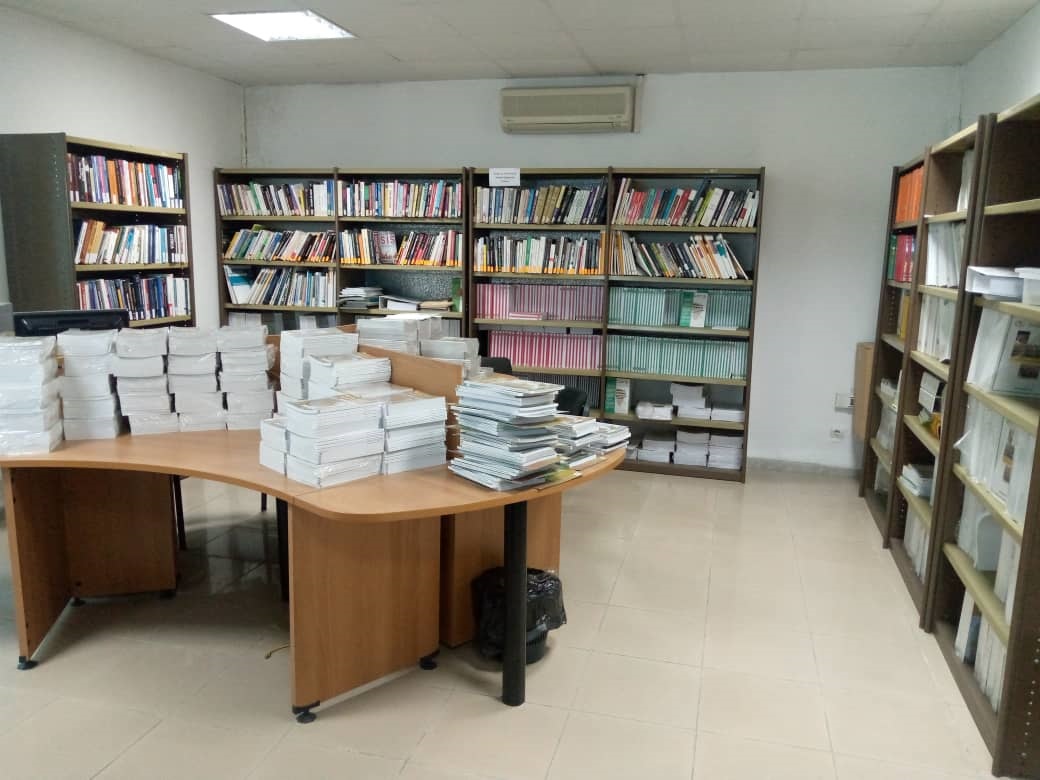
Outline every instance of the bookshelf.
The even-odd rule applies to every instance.
[[[610,172],[613,197],[609,218],[604,398],[619,381],[629,382],[630,412],[618,414],[607,401],[603,417],[626,422],[633,428],[633,438],[664,430],[740,437],[738,465],[724,468],[711,467],[711,458],[691,464],[627,461],[620,467],[635,471],[745,481],[749,407],[764,168],[696,168],[692,169],[616,168]],[[743,421],[674,416],[669,420],[639,419],[633,412],[637,401],[672,405],[671,384],[704,385],[712,403],[743,409]],[[714,188],[718,191],[720,220],[714,225],[695,208],[698,194],[709,201]],[[732,258],[729,267],[720,254]],[[696,313],[704,308],[703,323]]]
[[[355,304],[338,305],[343,287],[379,287],[387,294],[418,300],[457,298],[453,291],[462,289],[466,266],[466,230],[465,173],[463,169],[327,169],[217,169],[214,174],[218,239],[222,255],[218,278],[223,322],[230,311],[259,311],[269,320],[277,318],[288,328],[300,314],[328,315],[329,321],[352,322],[359,316],[382,316],[388,311]],[[288,248],[304,247],[304,253],[272,251],[271,246],[292,230],[297,246],[288,238]],[[242,286],[242,298],[232,300],[227,275],[229,270]],[[451,311],[446,319],[463,320],[463,311]]]
[[[0,200],[3,204],[4,237],[10,295],[15,310],[129,308],[133,327],[194,323],[195,314],[187,155],[54,133],[0,135]]]
[[[491,187],[490,170],[477,167],[469,172],[472,220],[470,230],[472,269],[467,297],[472,302],[469,332],[481,340],[481,354],[510,358],[515,374],[541,379],[557,377],[587,392],[589,408],[601,406],[606,299],[605,255],[607,236],[607,217],[611,194],[608,168],[522,168],[517,187]]]

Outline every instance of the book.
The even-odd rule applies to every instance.
[[[374,180],[357,179],[340,182],[338,205],[340,216],[353,217],[396,217],[462,219],[463,186],[461,182],[447,179],[437,179],[421,181],[409,180]]]
[[[617,275],[688,278],[731,279],[746,279],[750,278],[726,238],[720,233],[714,239],[700,234],[673,241],[643,241],[628,232],[620,231],[614,234],[611,257],[611,273]]]
[[[477,237],[474,245],[473,270],[477,272],[500,272],[554,275],[601,275],[603,271],[603,242],[599,236],[543,235],[524,236],[495,234]]]
[[[254,225],[253,227],[239,230],[232,235],[223,253],[223,260],[232,260],[323,263],[331,263],[336,250],[336,239],[334,231],[270,230],[261,225]]]
[[[437,232],[410,231],[401,235],[400,245],[396,233],[391,230],[373,230],[365,228],[358,230],[345,230],[340,233],[339,240],[340,263],[351,265],[391,265],[461,267],[463,254],[463,231],[453,229]]]
[[[604,181],[568,184],[539,184],[523,187],[490,187],[476,186],[474,194],[476,207],[475,221],[482,223],[513,224],[554,224],[583,225],[602,224],[605,220],[605,201],[607,189]]]
[[[221,216],[334,216],[335,202],[333,180],[314,180],[282,183],[267,183],[256,181],[245,183],[222,183],[217,185],[218,210]]]
[[[74,152],[67,152],[66,156],[69,199],[73,202],[155,207],[177,209],[184,208],[184,181],[181,167],[162,163],[133,161],[99,154],[81,154]]]
[[[131,320],[138,321],[171,317],[187,317],[192,315],[189,278],[161,274],[145,276],[135,274],[125,278],[88,279],[77,282],[75,291],[79,308],[83,310],[99,310],[117,308],[127,308]]]
[[[475,287],[476,316],[480,318],[501,319],[525,318],[529,316],[551,320],[601,322],[603,316],[604,292],[601,286],[576,284],[552,285],[478,283]]]
[[[189,262],[187,226],[183,225],[166,225],[142,224],[110,226],[101,220],[85,219],[79,223],[74,258],[76,265],[101,264],[184,264]]]

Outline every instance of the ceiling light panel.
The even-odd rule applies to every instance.
[[[326,19],[308,10],[304,11],[213,14],[213,18],[267,42],[337,39],[354,37],[351,33]]]

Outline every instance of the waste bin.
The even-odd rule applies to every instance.
[[[527,571],[527,663],[537,662],[544,654],[548,632],[566,623],[566,614],[563,601],[561,580],[555,573],[529,567]],[[477,627],[476,646],[481,655],[487,659],[500,660],[503,652],[505,612],[505,593],[504,568],[498,567],[486,571],[472,581],[472,589],[474,610]]]

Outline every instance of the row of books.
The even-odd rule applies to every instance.
[[[129,310],[131,321],[191,315],[190,279],[167,274],[150,276],[136,276],[114,279],[93,279],[76,282],[76,291],[79,308],[83,310],[96,310],[122,308]]]
[[[255,182],[217,184],[217,192],[220,216],[334,216],[335,204],[334,182],[330,180],[274,184]]]
[[[925,573],[930,542],[930,525],[927,519],[920,517],[914,509],[912,505],[908,505],[907,510],[903,541],[904,547],[917,575],[923,582],[925,578]]]
[[[749,326],[751,303],[751,290],[689,290],[630,287],[611,287],[609,295],[609,323],[648,326],[666,326],[703,327],[725,329],[744,329]]]
[[[971,594],[965,590],[961,612],[954,643],[955,653],[960,660],[973,668],[973,674],[994,711],[998,711],[1002,699],[1007,649],[985,616],[979,611]]]
[[[982,389],[1008,395],[1035,397],[1040,396],[1040,325],[1005,314],[993,309],[986,308],[982,311],[967,379],[968,382]]]
[[[296,230],[274,231],[266,229],[258,225],[236,231],[230,240],[223,256],[227,260],[281,261],[288,262],[332,262],[336,249],[335,231],[312,231]]]
[[[611,273],[621,275],[639,275],[659,277],[727,279],[745,279],[749,278],[725,237],[720,234],[713,239],[709,236],[699,234],[678,242],[642,242],[631,234],[620,232],[614,234]]]
[[[432,181],[362,181],[341,182],[339,210],[340,216],[353,217],[461,219],[463,210],[463,186],[461,182],[441,179]]]
[[[75,264],[163,264],[189,263],[187,225],[140,225],[108,226],[104,221],[88,219],[80,222],[75,253]]]
[[[644,433],[637,447],[630,448],[627,457],[634,456],[638,462],[672,464],[676,465],[725,469],[741,469],[743,454],[743,436],[739,434],[729,434],[714,432],[679,431],[648,431]]]
[[[543,185],[535,187],[477,187],[475,192],[476,212],[476,221],[482,223],[513,224],[549,224],[590,225],[603,223],[606,194],[606,185],[601,183],[593,185]]]
[[[601,321],[603,312],[603,290],[601,286],[583,285],[549,285],[529,284],[477,283],[476,288],[476,313],[477,318],[546,320]]]
[[[609,335],[606,344],[606,370],[630,373],[661,374],[689,377],[700,377],[720,379],[742,379],[746,377],[747,359],[747,342],[712,339],[672,339],[618,335]]]
[[[230,301],[237,304],[331,308],[336,306],[337,279],[335,271],[302,271],[294,269],[263,268],[252,278],[248,272],[224,266]]]
[[[551,368],[599,370],[602,363],[602,336],[592,334],[569,334],[528,331],[519,332],[502,330],[488,332],[488,354],[497,357],[506,357],[516,366]]]
[[[72,202],[79,202],[172,208],[184,208],[184,191],[182,173],[180,167],[158,163],[150,163],[108,158],[103,155],[82,155],[67,151],[66,157],[69,197]]]
[[[515,237],[504,235],[482,236],[475,241],[472,269],[477,272],[502,272],[571,275],[599,275],[603,273],[603,243],[599,237],[549,236],[527,237]]]
[[[916,249],[916,239],[914,235],[893,233],[890,237],[887,261],[886,278],[895,281],[908,283],[912,281],[913,275],[914,260]]]
[[[924,285],[955,288],[959,286],[961,259],[963,255],[966,229],[965,223],[937,223],[928,225],[927,250]]]
[[[339,239],[339,250],[342,263],[357,265],[385,264],[392,265],[417,265],[461,267],[464,250],[464,232],[455,229],[437,232],[423,232],[411,231],[403,235],[399,244],[397,234],[390,230],[378,230],[363,229],[341,231]]]
[[[971,478],[994,496],[998,504],[1004,504],[1010,517],[1023,525],[1026,521],[1026,511],[1036,438],[1033,434],[1014,425],[1001,415],[985,406],[972,396],[968,398],[963,438],[957,442],[961,464]]]
[[[926,295],[922,297],[917,338],[917,349],[941,361],[950,361],[952,354],[953,332],[957,306],[956,301]]]
[[[703,180],[697,187],[657,188],[636,189],[632,178],[624,177],[621,183],[614,209],[613,224],[618,225],[701,226],[708,227],[753,227],[756,223],[759,198],[759,191],[754,189],[738,190],[715,185],[711,180]]]
[[[0,335],[0,455],[15,455],[51,451],[60,444],[63,434],[62,420],[58,396],[59,384],[54,336],[31,338]]]
[[[923,177],[924,167],[919,165],[916,169],[899,176],[894,221],[898,223],[916,221],[920,215],[923,195]]]

